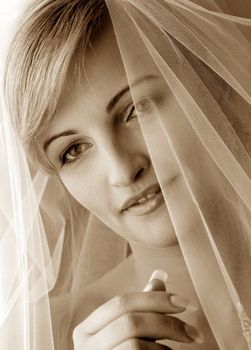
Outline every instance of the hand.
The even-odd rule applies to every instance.
[[[187,335],[186,330],[187,325],[182,321],[170,315],[184,311],[185,307],[176,306],[171,303],[172,295],[164,291],[154,291],[150,292],[138,292],[121,295],[112,299],[98,308],[81,323],[75,329],[73,333],[74,350],[122,350],[143,349],[156,350],[167,349],[167,347],[154,342],[159,339],[169,339],[185,343],[191,343],[193,340]],[[163,286],[162,282],[153,281],[154,289],[163,290]]]

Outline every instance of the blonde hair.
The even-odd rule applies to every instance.
[[[55,171],[47,158],[43,149],[38,140],[38,135],[47,127],[55,112],[63,89],[71,83],[77,83],[84,71],[84,56],[93,35],[99,31],[108,13],[104,0],[33,0],[31,5],[25,11],[17,28],[6,59],[4,79],[4,89],[6,101],[15,131],[24,146],[30,164],[35,163],[35,172],[39,167],[53,175]],[[57,189],[60,213],[64,219],[65,230],[62,254],[64,258],[60,266],[57,282],[53,289],[53,293],[57,294],[63,289],[71,288],[74,271],[77,265],[77,258],[76,254],[79,240],[78,235],[84,235],[84,227],[89,214],[68,192],[58,177],[49,176],[46,192],[52,188]],[[55,228],[54,223],[43,209],[48,205],[45,193],[40,204],[40,209],[46,233]]]
[[[90,42],[92,35],[100,29],[104,18],[108,12],[104,0],[41,0],[35,2],[26,10],[10,47],[6,62],[4,89],[7,103],[14,127],[31,160],[41,165],[49,172],[53,172],[52,166],[47,159],[37,139],[38,134],[47,126],[54,114],[64,87],[71,80],[77,82],[84,70],[83,66],[86,49]],[[68,74],[71,67],[71,78]]]
[[[5,94],[14,127],[31,159],[42,166],[49,172],[53,172],[53,168],[46,157],[37,137],[42,130],[47,127],[55,112],[63,89],[71,83],[77,84],[84,72],[84,57],[92,36],[100,29],[108,15],[108,11],[104,0],[37,0],[27,10],[12,42],[6,62],[5,81]],[[250,127],[247,133],[248,115],[244,120],[244,114],[251,110],[239,96],[240,107],[243,111],[239,118],[237,108],[232,108],[237,114],[231,118],[238,120],[233,127],[250,153]],[[210,89],[214,94],[215,86],[220,85],[222,93],[226,90],[225,85],[208,66],[204,68],[209,71],[211,77],[216,77]],[[184,48],[185,57],[187,51],[189,62],[193,65],[198,73],[198,65],[204,65]],[[204,79],[206,85],[213,79]],[[225,114],[231,119],[229,111]],[[224,108],[228,109],[226,103]],[[71,68],[71,74],[68,73]]]

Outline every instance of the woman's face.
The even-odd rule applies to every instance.
[[[150,246],[163,247],[177,243],[172,225],[143,136],[134,106],[123,66],[112,30],[108,28],[95,42],[92,49],[87,54],[85,68],[85,76],[80,87],[73,91],[63,93],[57,112],[44,133],[40,136],[48,157],[57,169],[58,174],[65,186],[74,198],[85,207],[99,217],[106,225],[119,234],[129,240],[137,241]],[[151,108],[158,108],[158,104],[164,104],[163,89],[163,82],[154,71],[149,70],[147,75],[143,74],[139,69],[132,88],[135,95],[146,94],[153,96],[150,104],[139,103],[139,108],[148,108],[147,113],[151,113]],[[176,178],[180,178],[178,168],[170,152],[165,182],[171,191],[173,186],[177,186]],[[159,157],[163,156],[159,145]]]

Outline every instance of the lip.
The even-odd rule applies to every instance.
[[[125,202],[122,207],[121,211],[127,210],[130,207],[136,204],[136,202],[142,198],[147,196],[148,195],[152,193],[161,191],[159,184],[158,183],[150,186],[140,193],[133,197],[132,197],[126,201]]]

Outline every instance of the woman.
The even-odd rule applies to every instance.
[[[250,279],[250,143],[249,135],[250,85],[247,77],[250,67],[247,60],[250,19],[230,15],[232,10],[222,1],[206,1],[202,4],[188,1],[78,1],[46,0],[33,3],[23,17],[8,54],[5,83],[8,106],[14,127],[26,151],[30,166],[35,172],[41,168],[49,174],[45,190],[35,175],[34,189],[44,194],[40,208],[51,257],[49,280],[49,298],[55,349],[175,349],[248,349],[250,345],[250,322],[251,300],[249,291]],[[33,307],[44,300],[42,310],[48,310],[46,289],[34,277],[28,287],[28,299]],[[151,272],[160,268],[168,273],[166,285],[154,279],[143,293]],[[47,265],[42,259],[37,265],[34,246],[27,246],[33,253],[31,264],[28,260],[26,268]],[[33,348],[44,347],[43,339],[33,337]],[[130,251],[124,241],[113,237],[109,229],[129,242]],[[38,318],[33,319],[36,326],[33,332],[41,336]],[[30,284],[36,292],[34,297]]]

